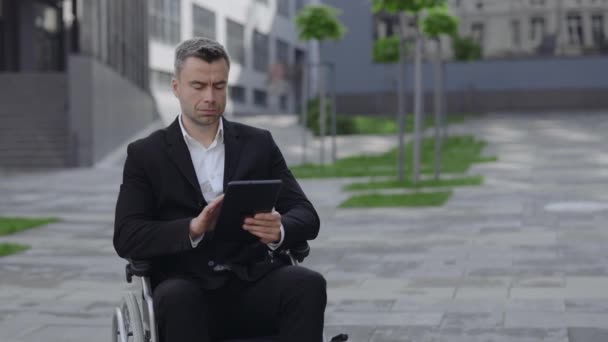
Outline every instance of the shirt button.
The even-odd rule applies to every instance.
[[[213,261],[209,261],[208,264],[209,267],[214,267],[215,266],[215,262]]]

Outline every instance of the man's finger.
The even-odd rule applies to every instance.
[[[276,220],[276,219],[281,217],[279,213],[275,211],[276,212],[268,213],[259,213],[254,216],[255,219],[266,220]]]

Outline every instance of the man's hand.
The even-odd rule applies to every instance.
[[[194,240],[201,236],[202,234],[213,231],[215,227],[218,217],[219,210],[223,201],[224,195],[222,194],[216,198],[204,208],[200,214],[195,218],[191,220],[190,225],[190,238]]]
[[[280,228],[281,224],[281,215],[277,212],[273,210],[271,213],[261,213],[257,214],[253,217],[246,218],[244,222],[243,228],[260,239],[261,242],[266,244],[279,242],[281,238],[281,232]]]

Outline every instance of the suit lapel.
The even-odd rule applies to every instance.
[[[233,179],[240,157],[242,146],[237,129],[234,124],[227,120],[222,118],[223,122],[224,132],[225,156],[224,175],[223,186],[225,191],[227,187],[228,182]]]
[[[177,118],[168,128],[167,135],[167,146],[170,158],[191,185],[202,198],[202,193],[197,178],[188,148],[184,140],[178,120]]]

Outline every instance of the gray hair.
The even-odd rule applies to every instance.
[[[223,46],[213,39],[202,37],[195,37],[182,42],[176,47],[175,54],[174,71],[176,77],[179,77],[183,64],[188,57],[197,57],[209,63],[211,63],[222,58],[226,61],[228,68],[230,68],[230,60]]]

